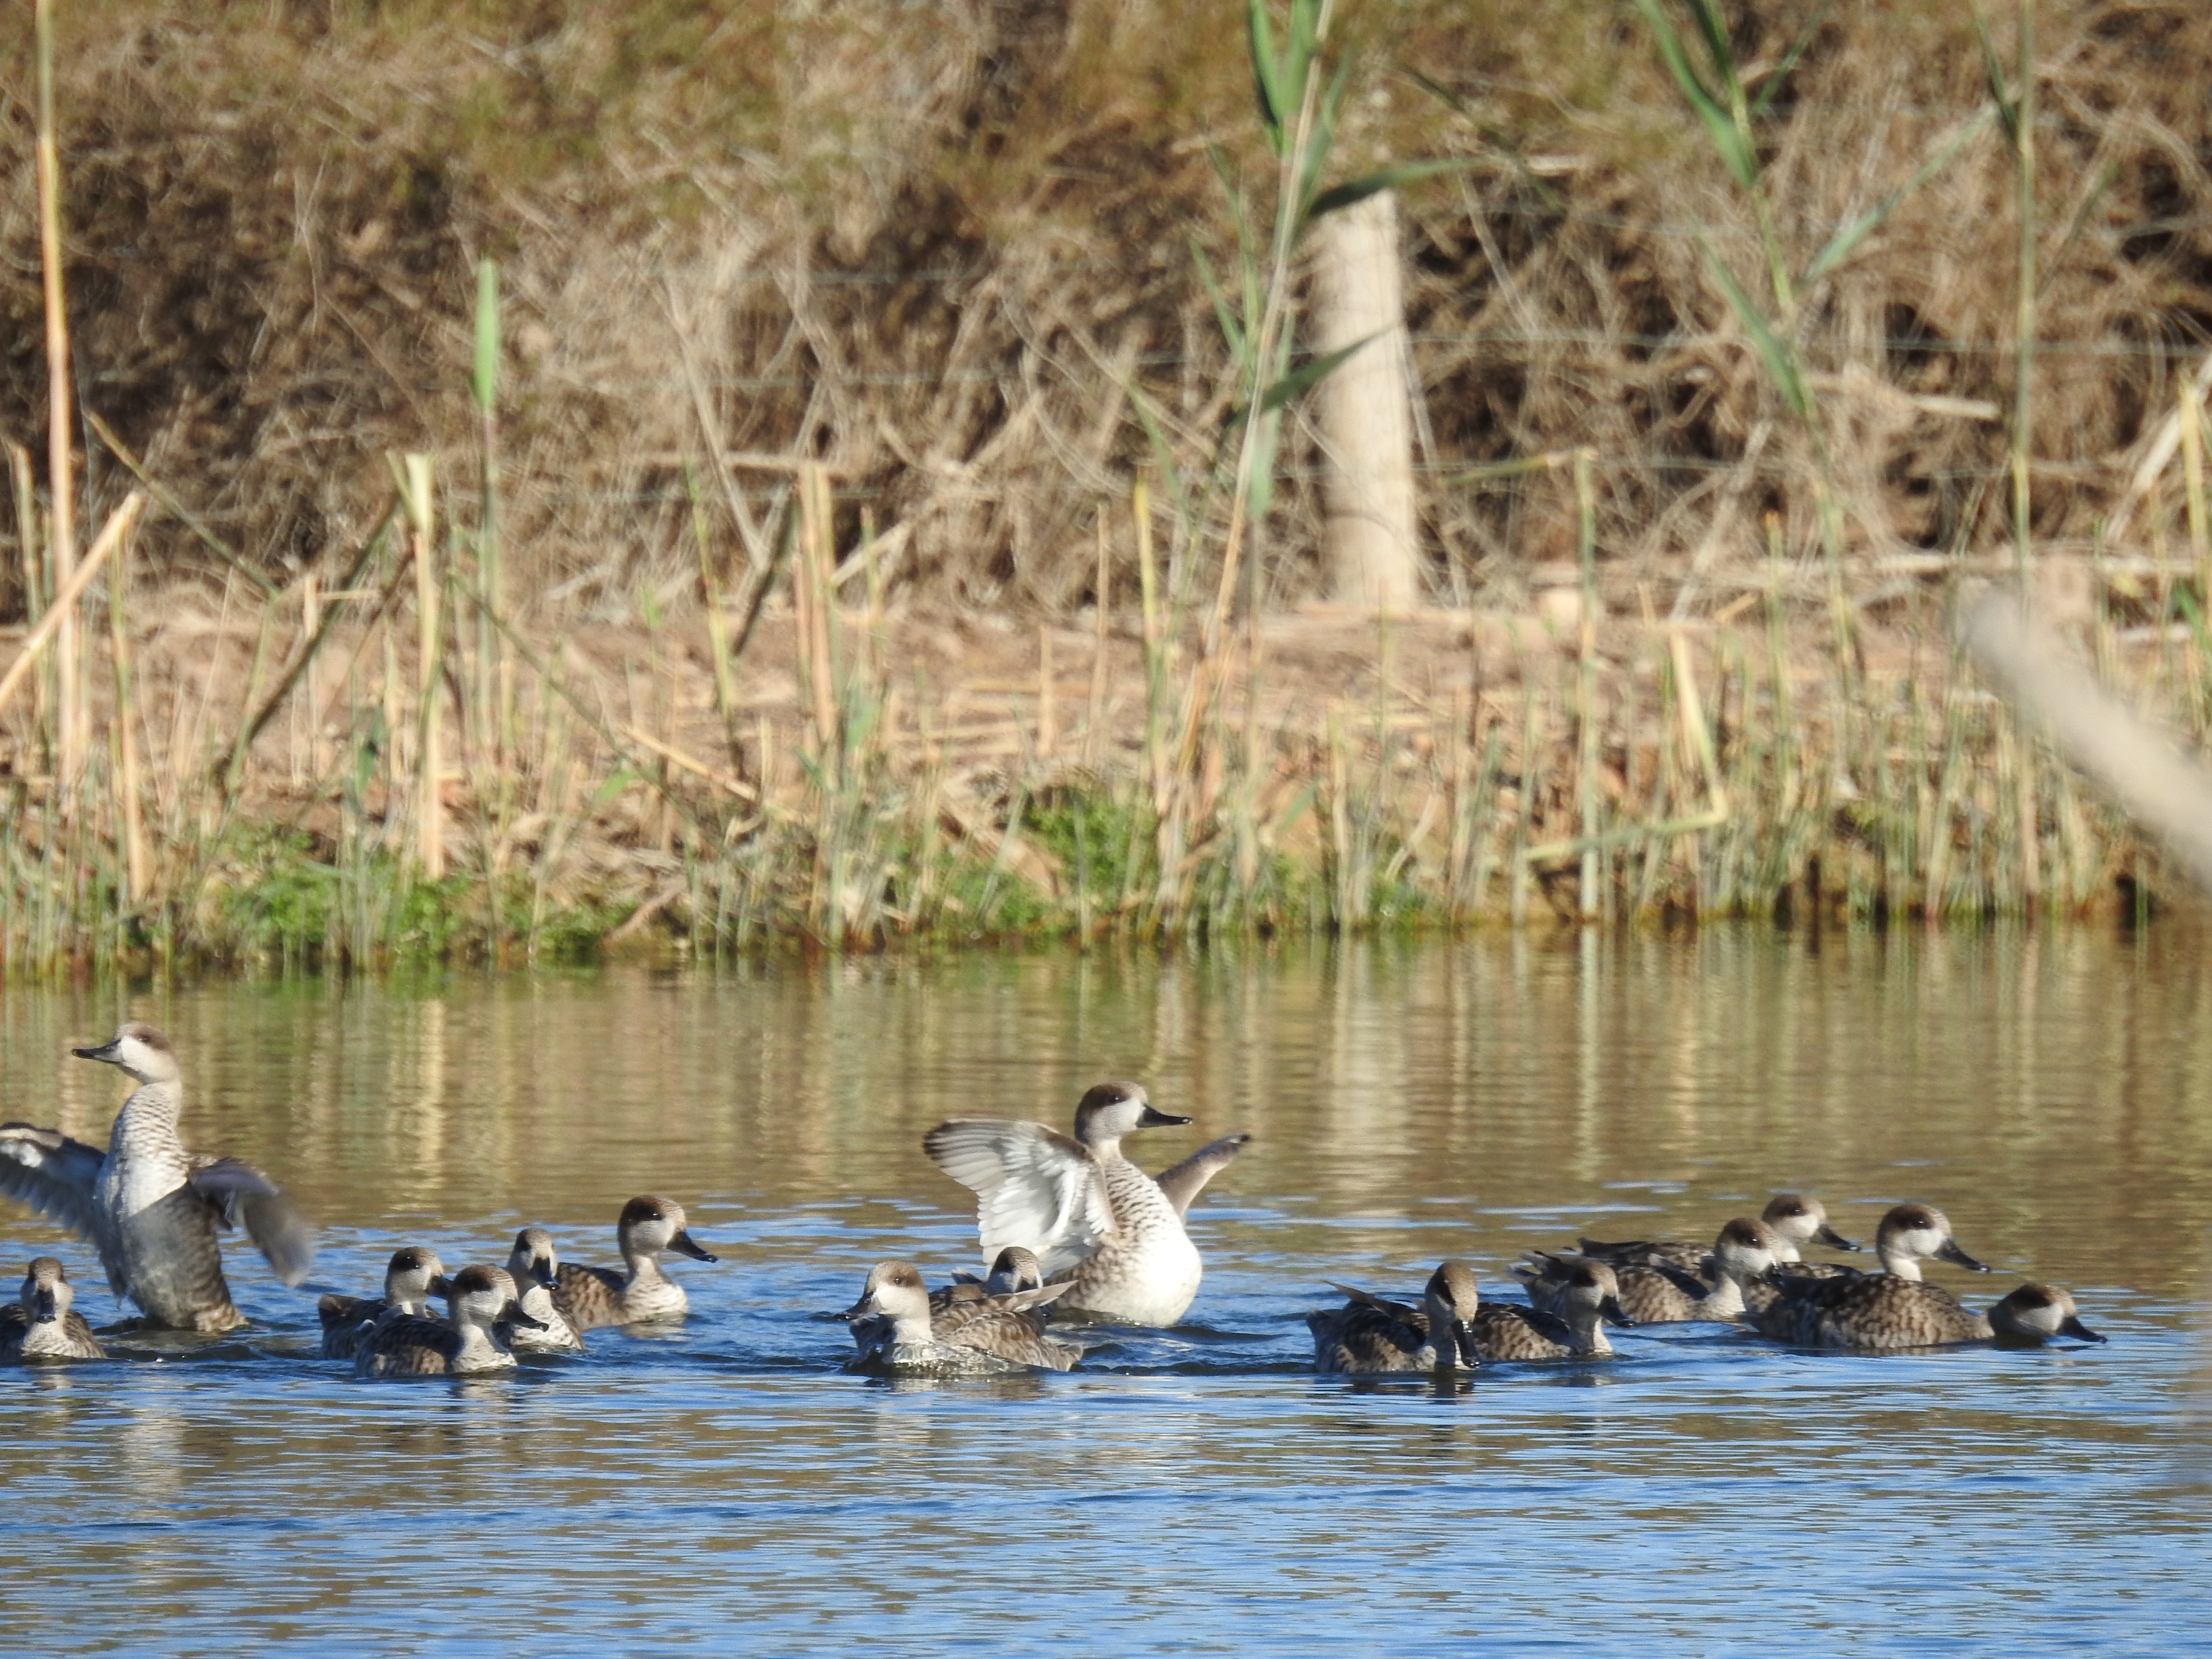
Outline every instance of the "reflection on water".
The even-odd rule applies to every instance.
[[[2173,928],[2136,935],[1771,936],[1497,941],[1205,958],[1045,957],[763,966],[733,972],[0,994],[3,1111],[101,1140],[121,1091],[113,1073],[64,1057],[127,1012],[167,1028],[186,1065],[188,1142],[269,1167],[325,1224],[314,1285],[290,1292],[240,1249],[230,1276],[257,1329],[221,1340],[120,1334],[114,1366],[0,1372],[1,1527],[18,1549],[67,1562],[66,1591],[13,1612],[54,1646],[222,1650],[292,1642],[407,1650],[684,1640],[1025,1650],[1079,1630],[1115,1652],[1311,1646],[1320,1618],[1370,1609],[1338,1645],[1384,1651],[1425,1636],[1650,1651],[1705,1650],[1817,1626],[1829,1647],[1892,1649],[1941,1632],[1972,1648],[2151,1647],[2212,1578],[2197,1538],[2207,1482],[2202,1301],[2212,1206],[2212,975],[2200,937]],[[1784,1186],[1819,1192],[1847,1235],[1907,1196],[1941,1204],[1991,1277],[1931,1272],[1978,1306],[2031,1275],[2069,1285],[2109,1348],[1858,1358],[1778,1352],[1705,1324],[1626,1332],[1612,1363],[1491,1370],[1454,1388],[1314,1381],[1302,1316],[1335,1279],[1410,1294],[1442,1255],[1465,1255],[1500,1293],[1518,1250],[1595,1233],[1701,1237]],[[1194,1126],[1133,1142],[1156,1169],[1232,1128],[1256,1137],[1196,1211],[1208,1279],[1182,1330],[1081,1332],[1099,1346],[1074,1375],[939,1382],[846,1376],[842,1308],[876,1259],[908,1256],[939,1279],[973,1258],[972,1211],[916,1146],[947,1115],[1066,1116],[1085,1085],[1129,1075]],[[522,1221],[545,1222],[570,1259],[608,1262],[622,1200],[654,1188],[680,1199],[719,1265],[677,1262],[694,1317],[649,1337],[595,1333],[588,1355],[464,1382],[362,1386],[312,1355],[314,1288],[371,1289],[397,1243],[430,1243],[450,1266],[499,1259]],[[95,1324],[115,1316],[89,1251],[6,1208],[0,1278],[43,1249],[65,1258]],[[492,1563],[531,1564],[528,1596],[477,1595]]]

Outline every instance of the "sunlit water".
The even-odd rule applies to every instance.
[[[325,1238],[311,1285],[288,1291],[241,1243],[229,1252],[233,1286],[257,1327],[226,1340],[116,1338],[120,1364],[0,1371],[0,1619],[27,1649],[644,1651],[689,1638],[723,1650],[1406,1651],[1417,1645],[1678,1655],[1811,1643],[1826,1653],[2171,1650],[2211,1588],[2203,1306],[2212,1211],[2212,946],[2178,928],[2140,935],[1563,939],[1180,959],[1053,957],[770,966],[738,972],[0,994],[0,1111],[103,1141],[124,1079],[65,1055],[127,1012],[166,1027],[186,1063],[188,1140],[262,1164],[316,1213]],[[1852,1236],[1904,1197],[1938,1202],[1994,1275],[1931,1274],[1978,1304],[2032,1276],[2070,1286],[2108,1347],[1863,1358],[1782,1351],[1712,1324],[1626,1332],[1612,1363],[1490,1368],[1458,1393],[1315,1379],[1303,1316],[1336,1280],[1410,1293],[1443,1255],[1467,1256],[1500,1294],[1520,1249],[1597,1235],[1704,1236],[1785,1186],[1819,1193]],[[1066,1117],[1084,1085],[1123,1075],[1197,1123],[1131,1143],[1154,1168],[1232,1128],[1255,1139],[1193,1212],[1208,1277],[1185,1328],[1121,1334],[1070,1376],[893,1384],[846,1374],[842,1308],[877,1259],[911,1257],[937,1281],[974,1260],[972,1207],[916,1145],[945,1115]],[[678,1197],[720,1264],[678,1263],[693,1313],[678,1330],[592,1335],[590,1353],[475,1381],[362,1383],[313,1355],[314,1290],[371,1290],[396,1244],[429,1243],[450,1266],[499,1259],[521,1222],[553,1226],[569,1260],[611,1261],[614,1212],[642,1190]],[[5,1283],[39,1250],[64,1256],[95,1325],[117,1317],[90,1251],[0,1200]]]

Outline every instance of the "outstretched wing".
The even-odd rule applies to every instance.
[[[295,1203],[265,1174],[239,1159],[196,1158],[186,1182],[193,1192],[216,1207],[227,1226],[242,1227],[279,1277],[287,1285],[297,1285],[308,1273],[315,1252],[313,1225]]]
[[[99,1245],[106,1236],[106,1223],[97,1204],[96,1187],[106,1155],[99,1149],[55,1131],[18,1122],[0,1125],[0,1192]]]
[[[1091,1256],[1115,1231],[1110,1206],[1097,1166],[1083,1146],[1041,1125],[1025,1121],[951,1120],[924,1136],[923,1149],[949,1176],[977,1193],[979,1231],[983,1257],[988,1263],[1007,1246],[1022,1246],[1035,1252],[1047,1277],[1066,1271]]]
[[[1216,1173],[1231,1164],[1250,1139],[1249,1133],[1238,1133],[1215,1139],[1158,1176],[1157,1181],[1180,1215],[1187,1215],[1190,1205]]]

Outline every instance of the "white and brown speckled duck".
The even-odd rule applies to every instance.
[[[1239,1133],[1214,1140],[1155,1179],[1121,1152],[1121,1139],[1139,1128],[1188,1124],[1189,1118],[1158,1112],[1137,1083],[1109,1083],[1090,1089],[1077,1106],[1073,1139],[1036,1122],[1000,1119],[952,1120],[926,1134],[923,1149],[948,1175],[977,1194],[980,1239],[988,1256],[1011,1244],[1032,1249],[1048,1278],[1066,1279],[1073,1287],[1061,1306],[1133,1324],[1170,1326],[1188,1310],[1203,1274],[1200,1256],[1184,1226],[1188,1206],[1213,1176],[1232,1161],[1249,1137]]]
[[[49,1256],[31,1261],[16,1304],[0,1307],[0,1363],[50,1359],[100,1359],[107,1357],[86,1321],[72,1309],[74,1291],[61,1262]]]
[[[1991,1307],[1986,1315],[1974,1314],[1942,1287],[1886,1273],[1846,1278],[1789,1276],[1777,1279],[1778,1296],[1765,1309],[1749,1316],[1753,1327],[1763,1336],[1796,1346],[1874,1351],[1922,1348],[1987,1340],[2014,1346],[2036,1346],[2057,1336],[2098,1344],[2106,1340],[2081,1323],[2069,1292],[2043,1284],[2023,1285]]]
[[[380,1320],[388,1311],[428,1317],[434,1285],[446,1272],[435,1252],[425,1247],[409,1245],[394,1253],[388,1263],[381,1297],[359,1297],[329,1292],[319,1298],[317,1310],[322,1334],[321,1354],[327,1358],[352,1359],[362,1326]]]
[[[617,1219],[617,1248],[625,1265],[623,1272],[565,1262],[557,1265],[554,1304],[574,1332],[643,1322],[681,1318],[688,1310],[688,1298],[682,1286],[662,1273],[659,1258],[668,1251],[707,1263],[718,1259],[690,1238],[684,1206],[665,1197],[646,1194],[629,1200]]]
[[[451,1322],[391,1311],[361,1334],[356,1347],[356,1376],[368,1377],[459,1375],[513,1367],[516,1359],[499,1328],[534,1325],[519,1304],[514,1279],[502,1268],[472,1265],[441,1282],[439,1288],[447,1301]]]
[[[1711,1285],[1693,1273],[1656,1261],[1638,1265],[1608,1264],[1616,1277],[1620,1305],[1636,1324],[1739,1319],[1746,1310],[1745,1286],[1774,1267],[1780,1241],[1764,1221],[1743,1216],[1724,1224],[1710,1254],[1718,1275]],[[1532,1303],[1540,1310],[1565,1313],[1559,1299],[1590,1258],[1570,1253],[1531,1252],[1513,1271],[1528,1285]]]
[[[151,1324],[178,1329],[222,1333],[245,1324],[223,1276],[217,1230],[241,1224],[285,1284],[296,1285],[307,1274],[313,1253],[313,1229],[299,1209],[264,1173],[237,1159],[188,1153],[177,1131],[182,1098],[179,1066],[169,1043],[149,1025],[126,1022],[105,1045],[73,1050],[78,1057],[116,1066],[139,1084],[118,1112],[106,1152],[58,1132],[21,1123],[0,1124],[0,1191],[77,1232],[96,1247],[112,1291],[136,1303]]]
[[[940,1322],[932,1313],[930,1295],[919,1272],[908,1262],[878,1263],[869,1273],[860,1299],[842,1316],[852,1326],[860,1362],[941,1372],[999,1372],[1025,1369],[1070,1370],[1080,1360],[1082,1349],[1045,1335],[1043,1308],[1069,1291],[1066,1283],[1007,1292],[965,1302],[957,1322]]]
[[[513,1345],[518,1348],[558,1352],[580,1352],[586,1348],[583,1338],[560,1308],[556,1300],[560,1263],[550,1234],[544,1228],[532,1225],[519,1231],[506,1267],[519,1289],[519,1304],[536,1324],[518,1325],[512,1333]]]

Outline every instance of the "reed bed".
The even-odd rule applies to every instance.
[[[0,969],[259,962],[331,965],[1052,937],[1199,938],[1302,930],[1765,915],[1810,924],[2143,908],[2164,884],[2155,858],[1958,667],[1945,612],[1969,585],[2000,575],[2043,599],[2106,675],[2197,743],[2212,717],[2204,441],[2204,112],[2173,90],[2212,42],[2195,12],[2130,4],[1984,15],[1636,0],[1634,29],[1416,4],[1389,10],[1290,0],[1191,33],[1146,29],[1140,7],[957,7],[924,27],[863,7],[585,9],[549,36],[490,6],[475,21],[530,34],[475,81],[398,8],[252,30],[115,0],[113,39],[59,75],[45,0],[36,9],[35,189],[0,194],[0,241],[26,249],[0,299],[45,320],[46,415],[26,343],[1,386],[21,645],[0,697]],[[1300,343],[1310,222],[1384,179],[1407,190],[1428,561],[1422,611],[1380,619],[1316,611],[1321,451],[1298,395],[1330,367]],[[148,69],[208,52],[248,64],[202,131]],[[573,144],[564,98],[616,104],[604,148]],[[685,147],[711,115],[751,159]],[[302,100],[344,154],[298,150]],[[457,132],[413,125],[428,108],[477,109]],[[58,196],[93,204],[70,252]]]
[[[745,617],[538,635],[493,611],[477,571],[398,502],[343,591],[254,599],[150,625],[142,589],[88,644],[85,702],[100,734],[76,791],[28,769],[0,776],[0,969],[14,974],[204,964],[372,968],[422,959],[526,963],[624,951],[703,956],[805,945],[838,950],[1015,939],[1183,939],[1540,922],[1658,923],[1753,915],[1802,926],[2136,911],[2167,888],[2162,866],[2116,810],[2089,793],[1918,628],[1866,626],[1839,659],[1816,558],[1780,559],[1722,623],[1668,622],[1647,591],[1567,590],[1590,608],[1562,617],[1468,611],[1395,619],[1293,611],[1239,636],[1182,765],[1181,694],[1204,649],[1202,623],[1132,607],[1037,636],[886,614],[867,547],[835,547],[818,517],[798,511],[787,589],[754,615],[746,654],[726,656]],[[2145,629],[2100,606],[2075,635],[2118,685],[2203,742],[2212,722],[2212,643],[2197,620]],[[52,753],[52,711],[17,695],[6,713],[17,755]],[[846,559],[863,563],[849,597],[835,582]]]

